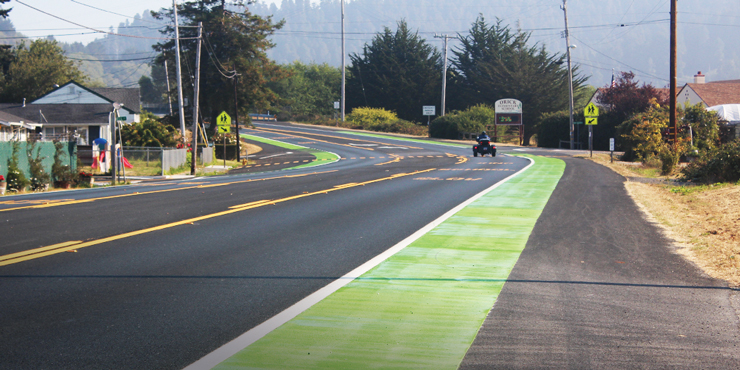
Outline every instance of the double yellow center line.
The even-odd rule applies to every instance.
[[[382,178],[359,183],[350,183],[336,186],[332,188],[293,196],[274,200],[264,200],[233,206],[227,210],[215,213],[139,230],[134,231],[96,240],[86,241],[70,241],[53,245],[0,256],[0,266],[4,266],[56,254],[123,239],[152,232],[158,231],[178,226],[192,224],[199,221],[227,215],[268,205],[274,205],[292,200],[298,199],[320,194],[326,194],[337,191],[394,179],[404,177],[430,172],[435,170],[435,168],[408,173],[402,173]]]

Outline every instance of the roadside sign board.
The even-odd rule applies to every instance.
[[[585,122],[586,125],[589,125],[594,126],[592,125],[597,125],[598,121],[598,118],[596,117],[586,117]]]
[[[581,121],[574,121],[576,122],[572,122],[576,125],[581,125],[585,123]]]
[[[224,111],[217,117],[217,121],[218,133],[229,133],[231,130],[231,117]]]
[[[230,127],[231,125],[231,118],[224,110],[217,118],[217,125],[220,126],[226,126]]]
[[[423,115],[426,116],[432,116],[436,115],[436,106],[423,106]]]
[[[584,116],[587,117],[598,117],[599,115],[599,108],[592,102],[587,105],[584,110]]]
[[[610,138],[609,142],[610,148],[610,150],[611,152],[615,151],[615,140],[614,138]]]
[[[495,102],[495,113],[515,113],[522,114],[522,105],[521,101],[514,99],[502,99]]]
[[[336,110],[340,109],[340,103],[339,101],[335,101],[334,104],[334,109],[338,109]]]
[[[495,121],[496,125],[523,125],[522,110],[522,105],[521,101],[514,99],[501,99],[495,102]]]

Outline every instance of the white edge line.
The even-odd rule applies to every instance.
[[[522,169],[470,198],[417,231],[392,247],[336,280],[315,292],[276,315],[205,356],[187,367],[183,370],[200,370],[211,369],[249,346],[335,292],[397,253],[424,235],[470,204],[533,166],[535,162],[532,158],[522,157],[529,160],[530,164]]]

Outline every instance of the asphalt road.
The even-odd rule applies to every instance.
[[[261,172],[115,187],[4,197],[0,203],[0,347],[1,369],[181,369],[392,246],[458,204],[526,165],[527,161],[516,157],[472,158],[470,149],[323,132],[318,128],[263,127],[271,131],[249,131],[257,135],[335,153],[342,159],[314,167],[281,171]],[[302,158],[276,157],[273,169],[289,167]]]
[[[672,242],[664,237],[656,226],[646,221],[623,187],[625,179],[606,168],[583,159],[565,157],[565,173],[534,229],[525,249],[460,368],[471,369],[740,369],[740,292],[728,288],[725,283],[706,277],[695,267],[674,253]],[[536,153],[562,156],[562,152],[535,151]]]

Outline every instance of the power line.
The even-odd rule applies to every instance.
[[[107,31],[103,31],[74,22],[60,17],[29,5],[19,0],[16,0],[16,2],[27,7],[52,17],[71,24],[100,33],[115,36],[134,38],[144,39],[165,40],[174,40],[171,38],[151,37],[121,34]],[[180,40],[196,39],[198,38],[180,38]]]

